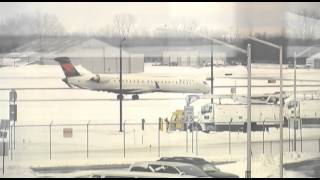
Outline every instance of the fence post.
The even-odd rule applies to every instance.
[[[14,142],[13,146],[14,144],[13,149],[15,150],[16,139],[15,136],[16,138],[15,133],[15,129],[16,131],[15,125],[15,121],[13,121],[14,126],[13,131],[14,129]]]
[[[186,152],[188,152],[188,123],[185,123],[186,127]]]
[[[193,150],[194,148],[194,123],[192,123],[192,153],[195,151]]]
[[[229,154],[231,154],[231,129],[232,117],[229,122]]]
[[[143,140],[144,132],[144,130],[145,126],[144,128],[145,124],[145,119],[142,119],[142,145],[144,143]]]
[[[161,119],[159,119],[158,130],[158,157],[160,157],[160,135],[161,123]]]
[[[3,163],[2,161],[3,167],[3,173],[4,175],[5,163],[5,147],[4,134],[3,136],[3,140],[2,138],[3,142],[2,140],[3,148],[3,152],[2,156],[4,157],[2,159]]]
[[[89,127],[90,119],[87,124],[87,130],[86,128],[87,132],[87,159],[89,156]]]
[[[13,151],[12,153],[13,150],[12,139],[13,141],[12,136],[12,129],[13,129],[11,125],[11,123],[9,124],[10,134],[10,139],[9,140],[11,141],[10,145],[11,143],[10,152],[11,158],[10,158],[12,162],[13,158]]]
[[[8,145],[8,149],[10,150],[12,145],[11,144],[11,140],[10,135],[11,137],[11,120],[9,120],[9,124],[8,135],[7,135],[9,140]]]
[[[49,139],[50,143],[49,144],[50,148],[49,146],[50,150],[50,161],[52,157],[52,148],[51,150],[52,146],[51,142],[52,144],[51,140],[52,142],[51,135],[51,130],[52,122],[53,122],[52,120],[49,126],[49,135],[50,141]]]
[[[123,126],[123,145],[124,159],[126,156],[126,150],[125,143],[126,145],[125,136],[126,129],[125,131],[126,121],[124,121]]]
[[[264,141],[265,137],[264,139],[265,129],[265,119],[263,122],[263,155],[264,153]]]
[[[302,120],[300,117],[300,140],[301,144],[300,142],[301,146],[301,152],[303,152],[302,147],[303,149],[302,140]],[[299,114],[300,116],[300,111]],[[300,109],[299,108],[299,110],[300,110]]]
[[[288,142],[289,152],[291,152],[291,143],[290,130],[290,126],[291,122],[290,124],[290,118],[288,118]]]
[[[198,156],[198,127],[196,130],[196,156]]]

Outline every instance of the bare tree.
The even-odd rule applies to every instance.
[[[43,42],[46,37],[53,36],[59,36],[64,34],[65,30],[63,26],[60,22],[58,18],[56,16],[45,13],[42,13],[38,11],[35,16],[35,25],[34,23],[35,29],[35,34],[38,36],[39,40],[40,51],[43,51]]]
[[[301,23],[300,25],[299,23],[299,28],[297,28],[299,36],[304,40],[310,40],[314,38],[315,36],[316,29],[319,23],[318,21],[320,20],[320,14],[318,11],[310,9],[302,9],[298,10],[292,12],[302,18]]]
[[[132,29],[136,21],[135,17],[133,15],[129,14],[116,14],[113,19],[116,30],[121,39],[125,38],[129,38],[128,37],[132,31]]]
[[[41,34],[42,35],[53,36],[62,35],[65,31],[63,26],[60,22],[56,16],[48,14],[43,14],[39,12],[35,13],[37,14],[19,14],[13,17],[10,17],[4,20],[0,23],[0,33],[4,35],[37,35]]]

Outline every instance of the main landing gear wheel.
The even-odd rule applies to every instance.
[[[117,100],[118,100],[122,99],[123,101],[123,95],[119,95],[121,94],[117,95]]]
[[[137,95],[132,95],[132,100],[138,100],[139,98],[139,96]]]

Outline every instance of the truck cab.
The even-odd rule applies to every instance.
[[[297,101],[295,102],[293,98],[288,98],[285,100],[284,109],[284,117],[288,119],[290,119],[294,118],[295,108],[296,105],[296,117],[299,118],[300,116],[299,105],[300,105],[299,101]]]
[[[195,122],[197,124],[196,127],[200,130],[204,131],[205,132],[214,131],[215,129],[215,125],[214,120],[215,122],[214,115],[214,108],[215,108],[214,104],[211,104],[209,103],[202,106],[201,107],[201,111],[199,113],[198,117]]]

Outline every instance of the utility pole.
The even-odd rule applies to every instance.
[[[247,163],[246,178],[251,178],[251,44],[248,44],[247,49],[247,69],[248,77],[247,82],[248,86],[247,91]]]
[[[272,47],[278,49],[279,49],[279,54],[280,72],[280,99],[279,97],[280,103],[279,119],[280,127],[280,143],[279,147],[280,159],[279,168],[280,170],[279,175],[280,173],[280,178],[283,178],[283,84],[282,59],[283,47],[269,42],[258,39],[254,37],[249,37],[251,36],[247,37],[250,39],[261,43]]]
[[[296,116],[296,108],[297,104],[296,95],[296,51],[294,54],[294,122],[293,120],[294,124],[294,138],[293,147],[293,151],[296,151],[296,123],[297,125]]]
[[[123,99],[122,84],[122,44],[126,39],[127,38],[123,38],[120,42],[120,83],[119,81],[120,85],[120,99],[119,97],[120,103],[120,125],[119,123],[120,127],[120,132],[122,132],[122,103]]]
[[[283,48],[284,47],[280,46],[280,51],[279,56],[280,62],[280,112],[279,116],[280,124],[280,157],[280,162],[279,166],[280,170],[280,178],[283,178],[283,79],[282,62],[283,64],[282,59]]]
[[[211,100],[211,104],[213,104],[213,77],[214,79],[213,74],[213,42],[211,42],[211,93],[212,97]]]

